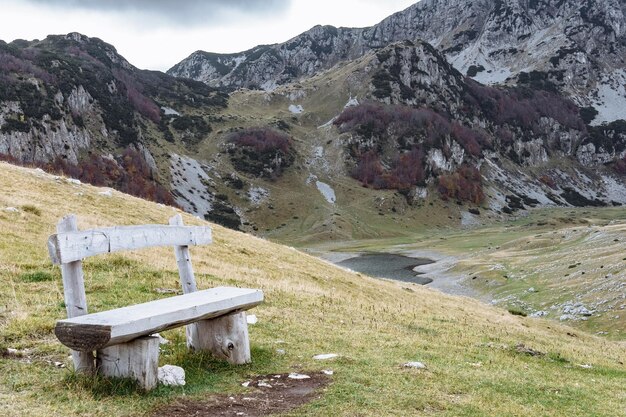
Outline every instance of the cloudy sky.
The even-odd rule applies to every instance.
[[[361,27],[373,25],[392,13],[404,9],[419,0],[0,0],[0,39],[9,42],[15,39],[42,39],[49,34],[63,34],[76,31],[105,41],[114,45],[121,54],[137,67],[147,69],[166,70],[196,50],[215,52],[240,52],[256,45],[282,42],[318,24],[328,24],[336,26]]]

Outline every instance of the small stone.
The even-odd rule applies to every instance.
[[[287,352],[283,349],[276,349],[276,353],[280,355],[285,355],[286,353]]]
[[[288,376],[288,378],[297,380],[310,379],[310,376],[308,375],[296,373],[290,373]]]
[[[587,369],[591,369],[592,367],[592,365],[588,364],[580,364],[578,365],[580,368]]]
[[[11,348],[7,348],[6,350],[6,354],[9,356],[17,357],[21,357],[25,355],[25,351],[17,349]]]
[[[81,181],[77,179],[69,178],[65,180],[71,184],[77,185],[81,185]]]
[[[415,361],[416,362],[408,362],[403,364],[402,367],[406,368],[425,369],[426,367],[426,365],[424,363]]]
[[[537,311],[531,314],[530,313],[530,317],[538,318],[539,317],[543,317],[548,315],[548,312],[546,311]]]
[[[258,387],[272,388],[272,386],[266,382],[265,381],[261,381],[257,383]]]
[[[326,375],[333,375],[334,373],[334,371],[332,370],[322,370],[322,373]]]
[[[258,319],[256,315],[247,315],[246,320],[247,320],[247,324],[255,325],[258,321]]]
[[[251,381],[247,381],[241,384],[242,386],[247,388],[249,386],[250,382]]]
[[[56,361],[52,363],[55,365],[53,366],[60,368],[64,368],[65,366],[66,365],[61,362]]]
[[[177,366],[169,365],[165,365],[158,368],[158,381],[162,384],[168,386],[185,386],[185,372],[183,368]]]
[[[17,208],[13,207],[7,207],[6,206],[5,211],[12,212],[18,212],[19,210]]]
[[[527,292],[532,293],[539,292],[533,287],[532,287],[528,289]]]
[[[330,353],[328,354],[320,354],[313,356],[313,359],[316,360],[325,360],[337,358],[339,355],[334,353]]]
[[[112,190],[109,189],[109,190],[102,191],[97,194],[107,197],[112,197]]]

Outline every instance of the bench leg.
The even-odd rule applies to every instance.
[[[245,312],[240,312],[208,320],[203,320],[196,323],[197,329],[197,341],[193,348],[197,350],[209,351],[216,357],[227,361],[232,364],[243,364],[251,362],[250,348],[248,330]]]
[[[111,346],[97,351],[96,360],[98,373],[104,376],[108,377],[131,378],[137,380],[140,386],[147,391],[156,387],[158,374],[159,340],[158,336],[149,336],[136,339],[127,343]]]

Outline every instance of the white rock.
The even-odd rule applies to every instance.
[[[578,366],[585,369],[591,369],[592,367],[592,365],[588,364],[579,364]]]
[[[112,197],[112,190],[109,189],[109,190],[102,191],[97,194],[99,194],[106,197]]]
[[[322,373],[326,375],[333,375],[334,373],[334,371],[332,370],[322,370]]]
[[[247,315],[246,320],[247,320],[247,324],[251,324],[253,325],[257,323],[258,321],[258,319],[256,315]]]
[[[280,355],[285,355],[286,351],[283,349],[276,349],[276,353]]]
[[[268,383],[264,381],[261,381],[257,384],[259,388],[260,387],[271,388],[273,387]]]
[[[540,310],[542,311],[537,311],[531,314],[530,313],[530,317],[536,318],[541,317],[547,316],[548,314],[548,312],[546,311]]]
[[[425,369],[426,367],[426,365],[424,363],[415,361],[417,362],[408,362],[403,364],[402,367],[409,368],[421,369]]]
[[[337,358],[339,355],[334,353],[330,353],[328,354],[320,354],[313,356],[313,359],[316,360],[325,360]]]
[[[310,376],[308,375],[296,373],[290,373],[288,376],[288,378],[297,380],[310,379]]]
[[[169,365],[165,365],[158,368],[158,379],[159,383],[169,386],[185,386],[185,372],[183,368],[177,366]]]
[[[13,207],[7,207],[6,206],[5,211],[12,212],[18,212],[19,210],[17,208]]]
[[[81,181],[77,179],[70,178],[69,177],[66,181],[71,184],[77,185],[81,185]]]
[[[6,351],[8,355],[13,356],[22,356],[26,353],[22,350],[11,348],[7,348]]]
[[[247,388],[249,386],[250,382],[251,381],[247,381],[241,384],[242,386]]]
[[[295,105],[291,104],[288,108],[291,113],[294,114],[300,114],[304,112],[302,105]]]

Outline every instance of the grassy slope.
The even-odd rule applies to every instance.
[[[615,340],[626,340],[625,290],[626,282],[626,221],[622,207],[611,208],[551,209],[532,210],[528,216],[515,221],[462,230],[442,229],[408,237],[346,243],[338,246],[343,250],[388,250],[395,247],[404,250],[434,250],[458,257],[458,263],[451,273],[461,275],[464,284],[497,301],[499,305],[530,313],[541,310],[548,313],[547,317],[558,321],[563,313],[562,303],[581,303],[595,313],[590,317],[569,324],[590,332],[600,332]]]
[[[176,389],[161,388],[144,396],[123,384],[76,379],[68,370],[53,366],[47,361],[66,361],[68,351],[55,340],[52,330],[55,320],[64,316],[60,273],[48,260],[44,243],[58,218],[71,211],[78,215],[80,228],[118,224],[165,223],[174,210],[116,193],[110,198],[98,194],[98,188],[72,184],[21,168],[0,163],[0,208],[28,206],[16,213],[0,209],[0,347],[28,349],[28,359],[0,358],[0,415],[24,416],[83,415],[125,415],[147,413],[155,406],[179,396],[206,398],[207,393],[239,391],[246,375],[295,370],[334,369],[333,381],[321,398],[293,415],[426,415],[473,416],[492,415],[599,416],[624,415],[626,362],[623,346],[547,321],[516,317],[473,300],[450,297],[425,288],[380,281],[344,271],[292,249],[215,226],[215,245],[191,250],[200,288],[223,284],[263,288],[268,302],[254,310],[260,322],[250,328],[254,363],[240,368],[225,366],[202,355],[186,354],[181,328],[164,333],[172,341],[162,352],[161,362],[182,365],[188,372],[188,386]],[[87,294],[92,312],[160,297],[154,291],[157,287],[177,288],[176,266],[170,248],[90,259],[85,262]],[[330,363],[313,362],[311,355],[330,352],[342,354],[340,359]],[[409,360],[424,361],[429,368],[424,371],[403,370],[398,365]],[[514,351],[519,342],[546,354],[533,357]],[[285,348],[286,355],[277,355],[275,348]],[[579,364],[592,364],[592,369],[580,368]],[[187,216],[189,224],[200,221]]]

